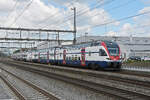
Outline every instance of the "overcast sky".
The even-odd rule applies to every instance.
[[[77,13],[77,37],[85,34],[86,31],[89,35],[93,35],[122,36],[131,36],[129,35],[138,36],[150,36],[150,13],[140,16],[131,18],[126,20],[122,20],[118,21],[118,19],[119,19],[134,15],[149,11],[150,11],[150,0],[0,0],[0,26],[9,27],[15,27],[36,28],[61,29],[73,30],[73,10],[71,10],[71,8],[76,7]],[[101,25],[105,23],[106,23],[114,21],[113,22],[113,23],[105,25]],[[72,36],[65,35],[64,34],[65,38],[69,38]],[[1,32],[2,36],[5,34]]]

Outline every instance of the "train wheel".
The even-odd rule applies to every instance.
[[[92,64],[88,64],[88,69],[92,69]]]
[[[96,70],[100,67],[96,64],[93,64],[92,69],[94,70]]]

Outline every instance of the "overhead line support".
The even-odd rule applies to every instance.
[[[75,31],[71,30],[58,30],[44,29],[38,29],[24,28],[16,28],[4,27],[0,27],[0,30],[10,30],[23,31],[36,31],[40,32],[38,31],[43,32],[64,32],[73,33]]]
[[[74,32],[74,38],[73,43],[76,44],[76,7],[75,7],[71,10],[74,10],[74,29],[73,34]]]

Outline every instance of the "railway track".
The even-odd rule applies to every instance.
[[[117,73],[126,75],[130,75],[142,77],[150,77],[150,73],[148,72],[134,71],[126,70],[122,70],[119,72],[111,72],[113,73]]]
[[[40,64],[28,62],[25,62],[15,61],[16,63],[25,65],[34,66],[39,67],[37,68],[42,68],[53,69],[57,71],[57,70],[61,70],[62,72],[62,70],[66,72],[80,73],[84,73],[92,76],[99,77],[103,75],[107,76],[107,77],[111,76],[114,77],[118,77],[124,79],[129,79],[134,80],[135,78],[135,81],[150,82],[150,80],[146,78],[150,78],[150,73],[146,72],[132,71],[125,71],[127,70],[123,71],[125,70],[118,71],[112,72],[114,71],[99,71],[87,70],[89,69],[84,70],[83,68],[79,68],[65,67],[52,65],[48,66],[50,65]],[[8,61],[11,62],[15,62],[13,61]]]
[[[61,68],[57,70],[52,67],[52,68],[48,66],[43,68],[43,66],[42,66],[38,64],[31,64],[22,65],[17,63],[11,63],[12,66],[13,64],[19,68],[36,73],[49,77],[57,79],[64,81],[66,81],[73,84],[79,85],[86,88],[90,89],[94,91],[106,94],[117,98],[125,100],[129,99],[138,100],[149,100],[150,96],[149,91],[150,93],[150,90],[147,88],[150,88],[150,87],[148,83],[143,83],[143,81],[141,81],[137,80],[137,81],[129,79],[123,79],[116,77],[110,77],[106,75],[101,76],[97,74],[87,73],[77,70],[76,71],[74,70],[68,69],[70,70],[66,70],[62,68]],[[39,65],[40,66],[36,66],[35,68],[35,65]],[[131,89],[129,89],[133,87],[135,88]],[[62,71],[59,73],[57,72]],[[92,79],[93,77],[94,79],[94,80]],[[143,91],[147,90],[146,91],[146,92]],[[89,76],[91,77],[86,77]],[[49,71],[50,70],[52,71]],[[61,75],[62,74],[64,75]],[[69,77],[70,76],[72,77]],[[77,78],[78,77],[80,78]],[[87,79],[89,80],[86,80]]]
[[[150,77],[150,73],[149,72],[145,72],[141,71],[143,72],[139,71],[125,70],[121,70],[119,71],[114,71],[116,72],[111,71],[108,73],[116,73],[126,75],[140,76],[143,77]],[[23,64],[32,65],[34,65],[38,67],[38,66],[42,66],[46,68],[48,67],[50,67],[45,64],[34,63],[28,62],[19,61],[15,61],[15,62]],[[99,72],[103,72],[106,73],[107,71],[98,70]],[[84,69],[79,67],[78,67],[78,69]],[[57,66],[54,65],[50,65],[55,67]],[[11,60],[11,62],[14,62],[14,60]],[[91,69],[87,69],[85,70],[90,70],[91,72]],[[70,67],[73,68],[75,67]],[[70,68],[69,66],[68,68]],[[62,66],[61,65],[61,67],[62,67]],[[65,68],[66,68],[66,67],[65,66]],[[76,69],[77,69],[77,68],[76,67]],[[94,70],[93,69],[93,71],[94,71]]]
[[[4,74],[0,74],[0,77],[13,92],[16,96],[18,99],[19,100],[40,100],[38,99],[43,100],[60,100],[52,94],[51,94],[45,90],[40,88],[40,87],[37,86],[32,83],[21,78],[10,72],[6,70],[1,68],[2,70],[3,72],[4,70],[5,76]]]
[[[0,74],[0,77],[4,82],[11,90],[14,94],[16,96],[14,98],[18,100],[25,100],[24,96],[20,93],[19,92],[13,85],[12,87],[12,84],[8,81],[10,80],[7,80],[5,76],[2,74]]]

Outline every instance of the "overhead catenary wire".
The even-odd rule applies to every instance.
[[[63,23],[67,21],[68,20],[72,19],[72,18],[74,14],[71,14],[63,19],[65,19],[63,22],[58,22],[61,21],[62,19],[60,17],[57,21],[57,22],[54,22],[50,24],[59,23]],[[76,13],[79,13],[85,10],[88,10],[86,9],[81,9]],[[45,21],[52,17],[56,17],[56,14],[55,16],[51,16],[45,19],[44,21]],[[102,0],[99,0],[101,1],[97,2],[97,4],[101,3]],[[49,25],[45,25],[44,27],[43,25],[43,28],[48,26]],[[75,2],[79,1],[80,0],[76,0]],[[96,5],[91,5],[94,6]],[[104,1],[105,0],[103,0],[103,1]]]
[[[78,11],[76,16],[80,16],[87,13],[88,12],[90,11],[88,10],[92,10],[97,8],[108,4],[113,2],[114,1],[116,0],[112,0],[110,1],[104,2],[100,1],[102,2],[99,1],[97,4],[97,5],[94,6],[89,9],[82,10]],[[63,22],[59,23],[60,24],[67,22],[68,19],[68,21],[71,20],[72,17],[69,18],[64,20]]]
[[[9,17],[11,14],[15,9],[18,3],[18,0],[16,0],[16,1],[13,7],[12,8],[12,9],[8,14],[6,18],[10,18]]]
[[[150,11],[146,11],[148,12],[139,13],[139,14],[132,15],[118,19],[119,20],[110,21],[106,23],[100,24],[98,24],[94,26],[90,26],[87,28],[94,28],[106,25],[114,23],[118,21],[121,21],[128,20],[128,19],[140,16],[148,14],[150,14]],[[146,25],[143,25],[134,27],[129,30],[130,31],[136,29],[140,28],[138,29],[142,28],[145,28],[150,26],[150,24]],[[117,32],[121,32],[121,30],[119,31],[114,31]],[[102,33],[105,34],[107,32]],[[138,32],[137,34],[139,34]]]
[[[138,29],[149,28],[150,26],[150,24],[146,24],[146,25],[135,26],[129,29],[128,31],[130,32],[131,31],[135,31],[133,30]],[[121,30],[111,30],[114,32],[124,32]],[[101,33],[103,34],[107,34],[109,32],[103,32],[105,33]]]
[[[130,0],[126,2],[116,6],[106,9],[107,13],[109,11],[114,11],[114,10],[128,5],[129,4],[133,3],[134,2],[138,0]],[[91,16],[93,17],[99,14],[100,13],[95,13],[95,14]],[[78,24],[82,22],[83,21],[79,21]]]
[[[127,2],[116,6],[114,7],[110,7],[112,8],[107,9],[107,11],[111,11],[115,9],[117,9],[126,5],[132,2],[137,1],[135,0],[131,0]],[[65,24],[67,23],[67,21],[65,22],[64,20],[64,23],[60,25],[66,26],[64,25],[63,24]],[[97,15],[98,14],[100,13],[95,13],[97,14],[92,15],[93,17]],[[78,24],[82,22],[80,19],[79,23],[77,19],[77,22]],[[69,21],[69,20],[68,19],[68,21]]]
[[[114,23],[118,21],[122,21],[125,20],[136,17],[143,15],[149,14],[150,12],[150,11],[146,11],[148,12],[144,12],[139,14],[132,15],[125,17],[115,20],[107,22],[102,24],[98,24],[90,27],[91,28],[97,27],[105,25]]]
[[[102,26],[114,23],[118,21],[122,21],[125,20],[136,17],[143,15],[149,14],[150,12],[150,11],[146,11],[148,12],[145,12],[138,14],[133,15],[121,18],[120,19],[107,22],[106,22],[102,24],[98,24],[93,26],[89,26],[88,28],[93,28]]]
[[[102,6],[106,5],[113,2],[114,1],[116,0],[109,0],[106,2],[102,2],[102,0],[100,0],[97,4],[92,6],[90,9],[91,10],[97,8],[101,7]],[[58,21],[61,21],[63,19],[61,19],[56,22],[50,23],[53,24],[58,23],[56,25],[64,23],[70,20],[71,18],[72,20],[73,15],[72,17],[73,13],[72,15],[68,16],[69,17],[64,19],[66,20],[64,20],[63,21],[59,23]],[[84,14],[89,11],[89,9],[82,9],[84,10],[80,10],[78,11],[76,16],[80,16]],[[44,27],[46,27],[45,25]],[[103,0],[103,1],[104,1],[105,0]],[[47,24],[47,26],[48,26],[48,25]]]
[[[92,10],[103,6],[111,3],[115,1],[116,0],[112,0],[105,2],[102,4],[100,4],[96,6],[91,8],[90,10]],[[88,12],[90,11],[88,10],[85,11],[78,14],[76,15],[79,16],[80,16],[87,13]]]
[[[51,18],[53,17],[57,17],[58,16],[56,11],[54,14],[52,14],[46,18],[40,23],[38,25],[45,22]],[[69,3],[70,6],[74,4],[73,3],[78,1],[80,0],[76,0]],[[74,15],[71,14],[67,17],[70,17]]]
[[[8,19],[12,13],[16,8],[18,3],[18,0],[16,0],[14,4],[14,5],[11,10],[6,17],[7,18],[3,26],[5,26],[6,22],[7,24]],[[7,34],[7,31],[6,32]]]
[[[69,16],[65,17],[65,19],[69,19],[70,20],[73,16],[75,14],[70,14]],[[83,11],[84,10],[88,10],[86,9],[81,9],[76,13],[79,13]],[[95,4],[98,4],[102,2],[103,1],[105,0],[100,0]],[[47,20],[51,17],[57,17],[55,16],[51,16],[46,19]],[[96,6],[94,3],[93,5],[89,5],[92,7],[92,6]],[[78,0],[73,1],[76,2],[80,0]],[[74,6],[73,3],[72,5]],[[71,6],[71,3],[70,4]],[[61,20],[61,19],[60,18],[60,20]]]
[[[30,6],[32,4],[33,0],[31,0],[24,8],[22,11],[15,19],[10,25],[10,27],[16,23],[17,21],[24,13]]]
[[[147,25],[136,26],[128,30],[128,32],[134,32],[132,30],[138,29],[149,28],[150,26],[150,24],[145,24]],[[116,32],[117,33],[120,33],[124,31],[121,30],[112,30],[110,31],[115,32],[115,35],[112,36],[117,36]],[[143,34],[147,32],[140,33],[142,32],[137,32],[136,30],[136,34]],[[108,32],[102,32],[104,33],[100,33],[103,34],[108,34]],[[149,32],[150,34],[150,31]],[[118,36],[119,36],[119,35],[118,34]]]

